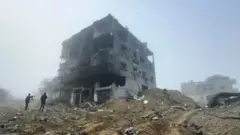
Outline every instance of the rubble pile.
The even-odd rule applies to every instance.
[[[238,120],[226,119],[222,116],[230,115],[236,117],[240,116],[239,112],[240,107],[237,108],[232,106],[222,106],[218,108],[196,108],[196,103],[189,98],[182,95],[177,91],[154,90],[144,91],[144,98],[141,100],[117,100],[109,101],[103,104],[99,105],[93,103],[87,102],[81,105],[77,108],[61,104],[49,106],[46,108],[45,113],[40,113],[37,108],[27,111],[15,110],[13,111],[14,115],[10,115],[0,122],[1,129],[0,130],[0,134],[13,133],[24,135],[85,135],[161,135],[191,135],[214,134],[234,133],[232,135],[240,130],[240,125]]]
[[[151,89],[143,92],[144,98],[141,99],[143,100],[131,100],[126,103],[125,100],[115,100],[104,104],[103,107],[105,107],[107,109],[111,109],[115,110],[122,111],[128,110],[129,107],[133,109],[140,110],[141,110],[145,108],[148,110],[163,108],[169,108],[169,106],[173,107],[177,108],[176,107],[186,110],[186,108],[195,108],[200,107],[190,98],[185,96],[178,91],[168,90],[155,89]],[[144,104],[143,101],[146,100],[148,101],[147,105]]]
[[[199,111],[197,115],[194,115],[190,121],[191,122],[193,122],[199,125],[203,125],[202,130],[207,133],[217,135],[238,135],[240,132],[240,104],[238,103],[234,103],[230,105],[217,106],[219,107],[213,108],[203,108]]]
[[[184,95],[179,91],[175,90],[157,89],[151,89],[147,91],[144,91],[143,93],[146,98],[150,102],[156,103],[162,106],[178,105],[187,106],[194,108],[199,107],[194,101],[194,100]]]

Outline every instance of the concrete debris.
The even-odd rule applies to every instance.
[[[89,108],[94,107],[96,106],[96,103],[92,102],[84,102],[80,104],[79,103],[79,108],[88,108],[91,107]]]
[[[217,106],[224,105],[230,105],[234,103],[236,103],[240,101],[240,93],[234,93],[223,92],[213,95],[211,95],[207,97],[208,101],[208,107],[212,108]]]
[[[148,102],[148,100],[144,100],[144,102],[142,103],[147,104]]]
[[[152,120],[158,120],[160,118],[158,117],[153,117]]]
[[[105,112],[103,111],[108,112],[114,112],[114,110],[108,110],[98,109],[98,112]]]
[[[130,128],[125,129],[125,134],[123,135],[134,135],[133,128],[134,127],[128,127]]]
[[[143,95],[140,97],[138,97],[134,96],[134,99],[137,100],[142,100],[146,97]]]
[[[171,135],[175,134],[184,135],[193,135],[212,134],[223,134],[227,133],[230,135],[234,135],[240,132],[239,120],[231,118],[235,117],[239,117],[239,112],[240,108],[239,105],[235,104],[223,106],[216,108],[207,108],[195,109],[195,103],[181,95],[172,91],[165,91],[165,93],[169,93],[168,98],[156,92],[151,98],[152,91],[148,91],[151,93],[145,93],[144,99],[140,100],[116,100],[108,101],[103,104],[98,105],[90,102],[85,104],[88,106],[80,107],[73,107],[60,104],[52,106],[46,106],[46,113],[39,113],[37,108],[34,108],[30,111],[19,111],[9,112],[4,118],[0,120],[0,134],[9,134],[16,133],[22,135],[42,134],[49,135],[125,135]],[[143,102],[147,100],[147,105]]]

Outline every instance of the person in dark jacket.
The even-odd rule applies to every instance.
[[[45,93],[41,96],[40,101],[41,99],[41,105],[39,109],[39,111],[42,111],[43,112],[45,105],[47,97],[46,93]]]
[[[29,103],[31,99],[33,96],[31,96],[30,92],[27,97],[25,99],[25,110],[29,109],[28,108]]]

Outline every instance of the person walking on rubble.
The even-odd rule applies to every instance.
[[[45,93],[41,96],[40,101],[41,99],[41,105],[39,109],[39,111],[42,111],[43,112],[45,105],[47,97],[46,93]]]
[[[29,103],[31,99],[33,96],[31,96],[30,92],[27,97],[25,99],[25,110],[29,109],[28,108]]]

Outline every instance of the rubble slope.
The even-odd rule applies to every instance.
[[[191,99],[182,95],[179,91],[168,91],[156,89],[143,92],[146,97],[142,100],[132,100],[128,101],[122,100],[117,100],[109,101],[101,105],[91,106],[80,108],[70,107],[59,104],[55,106],[48,106],[45,113],[39,113],[37,108],[31,105],[31,110],[27,111],[18,110],[13,112],[17,114],[6,117],[7,119],[0,121],[1,127],[0,133],[15,133],[23,135],[32,135],[34,134],[39,135],[43,134],[52,135],[81,135],[85,134],[90,135],[120,135],[124,134],[131,135],[132,132],[136,135],[199,135],[203,134],[212,135],[221,134],[236,135],[240,128],[238,119],[224,119],[224,116],[231,116],[238,117],[240,109],[239,107],[225,106],[212,109],[201,108],[196,109],[196,103]],[[144,100],[149,100],[148,104],[144,103]]]

